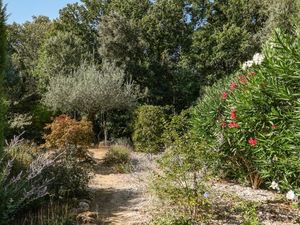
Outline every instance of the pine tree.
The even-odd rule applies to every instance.
[[[0,154],[1,154],[3,146],[4,134],[5,114],[6,110],[4,97],[4,93],[3,80],[5,68],[6,60],[6,27],[5,22],[6,18],[5,11],[5,7],[3,4],[2,0],[0,0]]]

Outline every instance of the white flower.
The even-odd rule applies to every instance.
[[[257,54],[254,54],[253,58],[253,62],[255,65],[259,65],[263,62],[264,58],[265,57],[261,54],[259,53],[255,53]]]
[[[203,196],[205,197],[203,198],[208,198],[209,197],[209,193],[207,192],[205,192]]]
[[[286,197],[288,200],[293,200],[297,198],[294,192],[294,191],[291,190],[287,192]]]
[[[274,190],[279,190],[279,186],[277,182],[273,181],[272,182],[270,187]]]
[[[253,61],[252,60],[248,60],[250,61],[246,61],[244,64],[243,62],[242,69],[245,70],[250,67],[252,67],[253,63]]]

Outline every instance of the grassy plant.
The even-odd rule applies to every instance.
[[[66,225],[70,225],[74,224],[75,216],[74,212],[72,212],[72,208],[73,208],[72,204],[55,202],[50,202],[50,203],[43,206],[37,209],[34,209],[20,215],[18,215],[18,218],[14,221],[12,225]]]
[[[123,145],[115,145],[111,146],[105,156],[105,163],[108,165],[124,165],[128,163],[129,163],[130,157],[130,152],[129,148]]]

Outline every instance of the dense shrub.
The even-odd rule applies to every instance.
[[[163,142],[162,137],[164,130],[164,126],[166,122],[166,115],[163,107],[150,105],[145,105],[138,108],[135,113],[136,115],[133,128],[133,135],[132,137],[135,149],[139,151],[148,152],[152,153],[161,151],[163,148]]]
[[[127,146],[121,145],[114,145],[112,146],[111,146],[105,156],[105,162],[107,165],[124,164],[128,163],[130,159],[130,151]]]
[[[54,163],[49,167],[43,171],[43,176],[46,177],[51,178],[51,181],[48,186],[48,191],[50,196],[54,198],[60,198],[58,199],[66,198],[83,196],[87,194],[88,183],[91,177],[92,166],[94,162],[87,150],[73,145],[70,145],[63,148],[57,150],[52,156]]]
[[[50,179],[43,176],[43,171],[50,167],[53,162],[52,159],[43,155],[40,155],[33,160],[26,169],[23,170],[16,175],[13,174],[16,173],[16,167],[14,167],[14,160],[8,160],[10,156],[6,156],[6,152],[10,153],[11,152],[10,148],[16,148],[12,143],[5,151],[4,157],[0,157],[0,225],[9,225],[16,215],[26,208],[31,204],[40,200],[48,194],[47,189],[48,184],[49,186]],[[16,157],[19,160],[24,162],[20,157]],[[30,161],[28,158],[24,161],[28,164],[27,159]],[[17,156],[17,152],[13,154]]]
[[[169,122],[165,123],[164,134],[163,132],[162,139],[166,148],[173,145],[174,142],[183,136],[187,133],[191,126],[190,122],[192,109],[191,107],[190,109],[184,110],[179,114],[177,114],[173,115],[173,116]]]
[[[45,135],[45,139],[46,141],[45,146],[49,148],[59,148],[64,147],[68,145],[73,145],[88,146],[92,141],[92,134],[93,136],[92,126],[91,122],[90,122],[85,119],[80,120],[82,121],[77,121],[65,115],[61,115],[55,119],[52,123],[47,125],[46,128],[50,130],[49,134]]]
[[[9,160],[13,160],[14,162],[13,164],[11,174],[16,175],[24,170],[28,169],[28,168],[32,162],[33,161],[35,160],[38,153],[37,147],[33,144],[24,140],[21,139],[13,144],[11,144],[5,148],[5,152],[4,159],[8,161]],[[17,141],[18,137],[15,137],[16,139]]]
[[[240,71],[228,81],[223,81],[225,85],[218,84],[209,89],[206,94],[197,105],[193,119],[194,129],[198,137],[208,142],[206,152],[214,152],[216,161],[219,159],[219,169],[221,168],[231,177],[238,179],[247,179],[255,189],[262,185],[268,185],[273,181],[278,182],[281,190],[300,187],[299,179],[300,169],[299,159],[300,155],[299,146],[299,103],[298,98],[299,94],[300,48],[300,37],[293,38],[279,34],[264,50],[265,59],[261,66],[253,66],[244,71]],[[247,62],[248,66],[263,59],[256,54],[253,61]]]

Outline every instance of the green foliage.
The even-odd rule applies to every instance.
[[[279,34],[265,47],[265,60],[261,66],[257,66],[245,72],[240,72],[224,85],[216,85],[209,89],[197,106],[193,120],[195,132],[200,138],[208,142],[207,152],[214,152],[215,160],[220,160],[219,167],[226,171],[227,175],[236,179],[247,179],[254,188],[270,184],[273,180],[279,183],[280,190],[299,188],[300,185],[297,178],[300,170],[298,162],[300,153],[298,149],[299,144],[297,136],[298,132],[298,87],[299,55],[299,36],[293,37]]]
[[[4,98],[3,81],[6,63],[7,53],[6,44],[6,27],[5,23],[6,17],[5,8],[3,4],[2,0],[0,0],[0,155],[2,154],[4,141],[4,130],[5,122],[6,110],[6,106]]]
[[[6,160],[1,156],[0,163],[0,225],[9,225],[13,220],[18,213],[24,209],[25,209],[31,204],[40,200],[47,195],[47,186],[49,182],[42,174],[42,171],[48,167],[52,162],[43,157],[38,158],[31,162],[30,166],[16,175],[15,177],[12,170],[14,164],[14,160]]]
[[[136,116],[133,127],[133,133],[132,138],[134,145],[135,149],[138,151],[153,153],[159,152],[163,149],[164,145],[162,138],[166,121],[166,116],[164,108],[159,106],[148,105],[144,105],[139,107],[135,112]]]
[[[153,186],[155,193],[169,205],[173,206],[182,213],[195,221],[202,221],[208,217],[209,213],[210,205],[208,189],[205,184],[207,177],[206,164],[201,156],[203,153],[203,145],[193,140],[192,135],[188,132],[173,142],[173,146],[169,147],[164,153],[160,160],[159,159],[160,172],[156,173],[153,182]]]
[[[44,138],[46,142],[45,145],[48,148],[59,148],[64,147],[68,145],[84,146],[88,146],[91,144],[93,135],[92,126],[91,122],[90,122],[85,119],[80,120],[82,121],[77,121],[65,115],[61,115],[55,119],[52,123],[47,125],[45,128],[46,130],[50,130],[49,134],[46,134]]]
[[[92,167],[94,162],[92,158],[89,154],[87,150],[80,147],[70,145],[63,148],[57,150],[52,157],[54,159],[54,163],[42,172],[43,177],[51,178],[52,179],[48,186],[49,195],[55,199],[69,199],[73,197],[87,196],[87,190],[89,181],[91,177]]]
[[[236,208],[242,211],[243,219],[243,225],[262,225],[262,224],[259,219],[258,216],[257,210],[259,205],[256,203],[248,201],[244,201],[240,203]]]
[[[100,72],[95,65],[89,66],[85,64],[81,65],[79,69],[71,75],[67,77],[63,76],[52,78],[44,96],[44,103],[54,111],[61,111],[70,113],[74,112],[78,112],[82,115],[86,115],[92,119],[100,118],[102,123],[101,125],[104,132],[105,142],[107,139],[108,126],[107,122],[110,113],[114,110],[120,110],[129,109],[135,105],[137,99],[141,97],[138,86],[130,80],[126,81],[124,71],[113,64],[104,63]]]
[[[23,140],[21,140],[21,141],[14,144],[5,148],[5,159],[6,161],[11,160],[14,162],[12,166],[11,173],[12,175],[17,176],[20,172],[25,171],[29,168],[30,164],[36,159],[36,156],[38,152],[37,147],[30,143]]]
[[[113,145],[112,147],[111,145],[105,156],[104,162],[108,165],[122,164],[126,164],[129,163],[130,157],[130,151],[128,147],[127,146],[119,145]]]
[[[171,121],[165,124],[165,129],[163,134],[162,137],[166,148],[171,146],[178,140],[183,136],[186,135],[189,130],[191,126],[190,124],[190,120],[192,115],[192,108],[186,110],[184,110],[179,114],[172,117]]]
[[[164,216],[157,218],[149,224],[152,225],[194,225],[195,223],[190,219],[183,217],[167,216]]]
[[[34,75],[39,79],[41,87],[42,87],[44,91],[48,83],[51,78],[55,78],[60,75],[62,76],[66,76],[70,75],[73,71],[76,71],[82,61],[89,59],[89,54],[85,45],[84,41],[77,36],[70,32],[63,32],[59,31],[54,35],[50,36],[43,44],[40,50],[39,56],[39,60],[38,64],[35,68]]]

